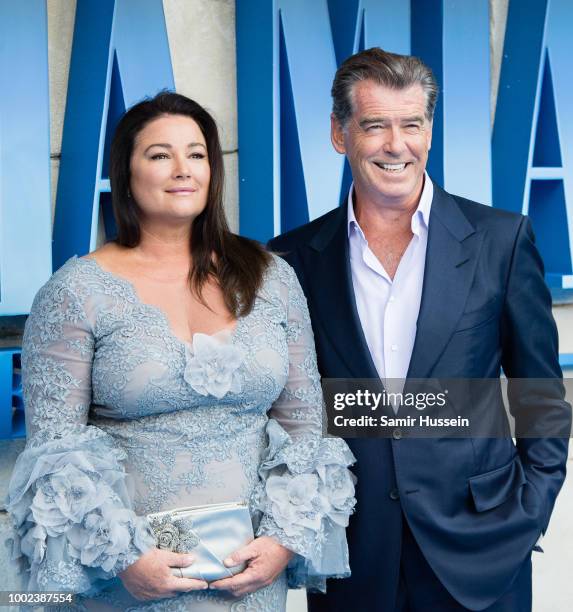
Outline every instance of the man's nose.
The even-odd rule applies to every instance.
[[[403,151],[405,147],[405,144],[401,130],[398,126],[393,126],[385,130],[385,139],[383,144],[383,148],[384,152],[393,155],[400,155]]]

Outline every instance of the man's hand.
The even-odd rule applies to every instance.
[[[119,575],[126,589],[138,600],[150,600],[173,597],[183,592],[206,589],[208,585],[205,581],[178,577],[172,574],[171,568],[182,568],[187,567],[193,563],[194,559],[192,555],[171,552],[154,548],[148,551]]]
[[[228,558],[224,562],[227,567],[238,565],[243,562],[248,562],[247,568],[242,572],[230,578],[221,579],[210,584],[210,588],[230,591],[236,597],[241,597],[271,584],[284,569],[294,553],[279,544],[272,537],[262,536],[235,552]]]

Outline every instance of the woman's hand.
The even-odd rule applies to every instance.
[[[173,597],[182,592],[205,589],[209,586],[205,581],[178,577],[172,574],[171,568],[184,568],[192,564],[194,560],[193,555],[183,554],[152,548],[143,555],[119,575],[126,589],[138,600],[150,600]]]
[[[221,579],[210,584],[210,588],[230,591],[235,597],[241,597],[271,584],[284,569],[292,557],[294,553],[278,543],[272,537],[262,536],[235,552],[228,558],[224,562],[227,567],[231,567],[247,561],[248,565],[244,571],[230,578]]]

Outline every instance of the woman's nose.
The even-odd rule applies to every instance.
[[[187,157],[179,157],[179,156],[175,158],[175,162],[173,170],[174,176],[176,178],[190,178],[191,174],[190,163]]]

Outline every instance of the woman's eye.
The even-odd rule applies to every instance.
[[[197,152],[193,153],[192,153],[190,157],[193,159],[203,159],[205,158],[205,154]]]
[[[166,159],[168,159],[168,155],[165,153],[158,153],[151,156],[152,161],[153,160]]]

